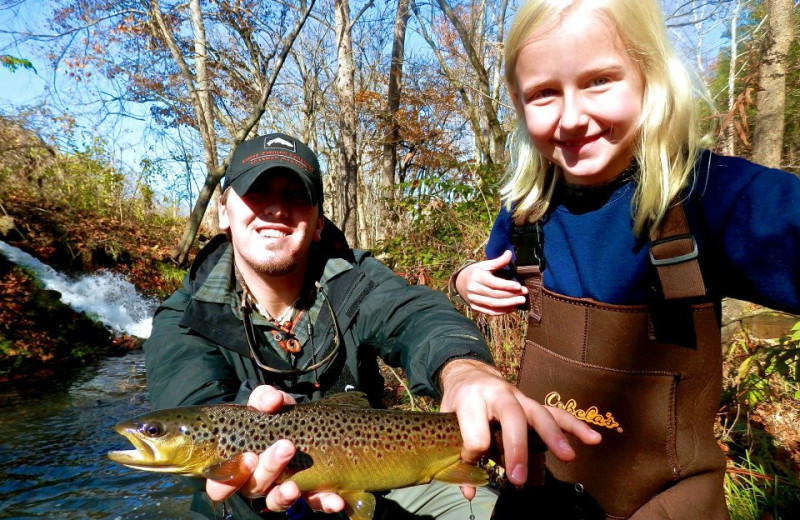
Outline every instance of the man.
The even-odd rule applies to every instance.
[[[536,425],[546,444],[569,459],[570,449],[560,428],[582,432],[585,425],[558,411],[551,412],[523,397],[492,368],[490,352],[475,326],[452,307],[445,296],[422,286],[410,286],[366,252],[350,250],[341,232],[322,215],[323,190],[319,165],[315,154],[304,144],[287,135],[276,133],[244,141],[237,149],[224,178],[219,210],[220,227],[226,234],[214,238],[197,256],[181,287],[157,310],[150,339],[144,344],[149,393],[153,409],[221,402],[246,403],[265,412],[277,411],[281,406],[355,388],[365,392],[373,405],[380,405],[383,386],[376,357],[405,370],[413,392],[443,398],[443,409],[457,411],[465,441],[463,457],[474,462],[489,445],[489,420],[500,421],[511,480],[521,485],[527,478],[527,424]],[[206,480],[204,492],[195,493],[192,509],[198,517],[213,518],[221,512],[213,502],[223,501],[235,518],[266,518],[270,511],[287,511],[301,495],[292,481],[275,487],[272,483],[295,453],[292,443],[283,439],[261,454],[246,454],[236,477],[229,483]],[[456,486],[437,483],[389,492],[378,504],[376,518],[415,518],[422,515],[438,518],[489,518],[495,497],[489,489],[464,489],[464,496],[475,497],[470,505]],[[338,512],[345,506],[339,495],[318,492],[304,497],[312,510]]]

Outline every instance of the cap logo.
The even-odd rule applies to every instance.
[[[289,169],[298,175],[308,190],[312,201],[323,201],[323,193],[319,163],[314,153],[302,142],[292,137],[281,134],[269,134],[242,142],[234,151],[232,160],[226,171],[223,184],[226,189],[230,186],[235,188],[240,195],[249,191],[257,180],[268,170],[276,168]]]
[[[265,137],[264,147],[265,149],[273,147],[280,147],[285,148],[292,151],[296,153],[296,147],[295,143],[281,137],[275,137],[270,139]]]

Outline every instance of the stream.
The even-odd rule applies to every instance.
[[[0,429],[3,439],[0,451],[0,519],[44,518],[64,520],[95,519],[188,519],[190,493],[175,477],[134,470],[114,463],[105,457],[109,450],[130,448],[128,441],[113,431],[113,425],[118,421],[147,411],[143,352],[139,349],[121,357],[104,359],[98,366],[89,367],[73,381],[0,389]]]
[[[23,519],[40,518],[64,520],[102,519],[189,519],[190,492],[176,477],[134,470],[112,462],[106,457],[107,451],[131,448],[130,443],[112,429],[118,421],[143,413],[149,409],[146,394],[143,351],[135,350],[122,357],[110,357],[86,367],[70,379],[0,386],[0,519]],[[18,265],[29,268],[46,287],[61,293],[63,302],[96,318],[113,332],[148,337],[156,303],[137,295],[132,285],[119,275],[105,272],[73,278],[65,276],[20,250],[0,241],[0,252]]]

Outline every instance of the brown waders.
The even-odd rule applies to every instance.
[[[603,440],[598,446],[585,446],[576,439],[570,439],[577,456],[567,464],[547,453],[547,467],[554,478],[593,498],[609,519],[694,519],[713,520],[729,518],[722,488],[726,461],[715,439],[713,427],[721,396],[721,347],[718,320],[712,303],[698,303],[705,295],[694,238],[689,234],[682,206],[678,203],[666,216],[659,235],[651,239],[651,260],[658,273],[663,296],[655,304],[630,306],[614,305],[558,295],[543,288],[539,265],[517,267],[530,292],[529,319],[518,384],[523,392],[539,402],[565,410],[602,432]],[[536,505],[529,504],[531,514]]]

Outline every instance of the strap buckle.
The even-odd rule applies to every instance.
[[[651,242],[649,253],[651,264],[657,267],[662,266],[674,265],[692,260],[698,257],[698,247],[697,242],[691,233],[688,233],[671,236]],[[679,241],[682,240],[687,240],[691,241],[691,251],[677,256],[662,258],[661,259],[655,258],[653,250],[660,246],[665,245],[671,242]]]

